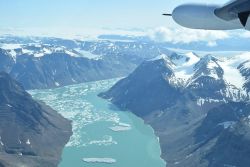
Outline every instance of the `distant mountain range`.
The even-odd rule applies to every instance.
[[[161,45],[134,41],[121,41],[99,40],[91,41],[69,40],[54,38],[22,37],[8,36],[0,38],[0,71],[4,71],[8,73],[25,87],[25,89],[32,89],[51,88],[84,82],[107,79],[117,77],[122,77],[127,75],[139,65],[143,60],[154,57],[162,53],[166,54],[171,52]]]
[[[233,50],[240,52],[248,49],[246,48],[241,48],[246,45],[237,46],[227,41],[224,43],[214,47],[208,47],[206,43],[198,42],[200,43],[194,42],[187,44],[175,44],[167,42],[163,43],[158,43],[147,37],[141,36],[102,35],[94,40],[78,40],[54,38],[42,37],[19,37],[9,35],[0,37],[0,71],[4,71],[8,73],[23,85],[25,89],[38,89],[51,88],[90,81],[102,80],[117,77],[123,77],[128,75],[140,64],[145,60],[148,60],[163,54],[168,55],[185,51],[177,49],[179,48],[193,50],[200,50],[196,52],[206,56],[207,52],[224,51],[224,52]],[[222,55],[226,53],[220,52],[219,55]],[[220,48],[226,46],[227,50],[224,48]]]
[[[159,135],[162,152],[162,156],[166,161],[168,167],[181,167],[185,166],[194,167],[224,167],[229,166],[248,167],[250,163],[250,150],[249,146],[250,142],[250,115],[249,100],[250,54],[248,53],[229,58],[217,58],[210,55],[202,57],[192,53],[182,54],[174,53],[170,55],[163,54],[153,59],[144,62],[132,73],[128,77],[123,79],[106,92],[100,94],[101,97],[108,99],[122,109],[131,111],[142,118],[153,127],[157,136]]]
[[[6,73],[0,71],[0,167],[18,167],[22,166],[37,167],[56,167],[59,163],[61,159],[61,154],[64,147],[68,141],[72,133],[71,123],[49,107],[44,104],[45,103],[35,101],[23,88],[20,84],[15,81]]]
[[[201,51],[249,51],[249,46],[245,44],[250,43],[250,38],[246,36],[246,37],[241,36],[242,33],[238,32],[238,36],[234,35],[230,36],[227,38],[223,39],[219,39],[215,41],[212,41],[215,43],[211,46],[209,46],[207,41],[202,41],[196,40],[198,41],[182,42],[171,42],[165,42],[163,41],[158,43],[166,47],[171,48],[186,50]],[[117,35],[109,34],[111,35],[105,34],[107,35],[101,35],[97,38],[104,40],[115,40],[126,41],[124,40],[130,41],[134,41],[152,43],[156,43],[158,42],[154,40],[153,40],[148,36],[143,35],[141,36]],[[188,34],[191,35],[193,34]]]

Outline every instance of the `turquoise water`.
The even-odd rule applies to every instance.
[[[73,128],[73,134],[69,142],[63,150],[62,160],[59,167],[130,167],[165,167],[165,162],[160,157],[160,147],[157,139],[154,135],[152,128],[144,124],[142,120],[129,112],[120,111],[113,105],[109,101],[99,98],[97,94],[106,90],[112,86],[117,80],[116,78],[112,80],[108,80],[86,83],[54,89],[42,90],[36,90],[30,91],[33,97],[43,101],[59,112],[65,117],[72,120]]]

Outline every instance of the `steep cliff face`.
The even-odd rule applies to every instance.
[[[196,130],[195,135],[196,143],[200,143],[197,145],[200,146],[200,150],[207,153],[201,156],[208,161],[208,166],[236,166],[245,167],[249,166],[250,162],[249,158],[250,154],[250,146],[249,148],[250,140],[250,111],[249,104],[242,102],[238,102],[234,103],[232,102],[214,108],[208,112],[207,116],[202,122],[201,126]]]
[[[171,67],[170,60],[169,62],[168,58],[164,56],[160,59],[150,61],[146,61],[139,66],[133,73],[126,78],[117,83],[112,89],[105,93],[99,95],[105,98],[110,98],[113,103],[124,109],[130,109],[135,113],[140,116],[144,116],[155,110],[160,110],[165,108],[175,103],[177,98],[181,95],[181,90],[174,84],[178,84],[178,83]]]
[[[249,144],[250,140],[249,135],[250,131],[249,120],[250,113],[249,106],[249,83],[248,85],[249,69],[246,59],[236,58],[225,60],[220,60],[210,55],[200,57],[192,53],[182,55],[174,54],[168,56],[164,55],[143,63],[130,75],[120,81],[109,90],[99,95],[102,97],[108,99],[122,109],[131,111],[142,118],[153,127],[157,136],[159,136],[162,152],[162,156],[167,162],[167,167],[181,167],[185,166],[194,167],[198,166],[205,167],[230,166],[246,167],[250,164],[249,160],[250,152]]]
[[[59,163],[63,147],[68,141],[72,133],[71,128],[71,123],[49,107],[40,102],[36,102],[22,87],[7,74],[1,71],[0,76],[0,163],[3,166],[17,167],[18,166],[47,166],[56,167]]]

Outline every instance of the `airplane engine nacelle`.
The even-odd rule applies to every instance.
[[[222,19],[221,19],[215,15],[215,9],[219,8],[217,7],[219,6],[213,6],[194,4],[185,4],[187,5],[182,5],[175,8],[172,14],[174,21],[182,26],[189,28],[196,29],[217,30],[225,30],[238,29],[243,28],[242,24],[240,23],[239,19],[237,19],[230,21],[226,21]]]

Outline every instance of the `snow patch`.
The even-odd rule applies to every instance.
[[[10,50],[17,49],[21,48],[21,44],[2,44],[1,46],[0,44],[0,48],[7,50]]]
[[[26,142],[27,145],[30,145],[31,144],[29,138]]]
[[[9,104],[6,105],[10,108],[11,108],[13,107]]]
[[[97,55],[92,53],[88,51],[81,50],[80,48],[76,49],[75,50],[80,54],[75,56],[80,57],[84,57],[89,59],[98,60],[102,59],[102,55]]]
[[[27,49],[23,49],[22,47],[22,53],[25,54],[29,54],[29,55],[33,54],[33,51]]]
[[[234,121],[226,121],[228,122],[224,122],[217,125],[222,126],[225,128],[223,129],[227,129],[236,124],[236,122]]]
[[[162,54],[154,58],[149,60],[150,61],[163,60],[161,59],[165,60],[168,60],[168,56],[164,54]]]
[[[16,62],[16,58],[17,54],[14,50],[8,50],[8,52],[12,57],[15,62]]]
[[[0,145],[3,146],[4,146],[4,144],[1,139],[1,135],[0,138]]]
[[[41,57],[42,57],[46,54],[42,53],[36,53],[35,52],[34,57],[38,57],[36,58]]]
[[[208,98],[204,99],[205,98],[201,98],[197,99],[197,102],[196,102],[198,106],[202,106],[206,103],[217,103],[221,102],[221,100]]]
[[[246,68],[250,68],[250,62],[246,62],[245,64],[244,62],[244,67]]]
[[[78,55],[70,51],[66,50],[65,49],[65,53],[73,57],[77,57]]]
[[[244,60],[242,60],[239,62],[237,61],[240,61],[235,59],[235,58],[224,61],[218,62],[220,66],[221,66],[224,71],[224,76],[223,76],[226,81],[231,84],[236,86],[237,88],[242,89],[244,89],[243,88],[245,81],[244,77],[242,76],[240,72],[237,68],[240,63],[244,62]]]
[[[181,59],[173,60],[174,65],[175,63],[175,69],[174,67],[175,74],[177,78],[180,78],[186,81],[190,78],[191,78],[194,72],[194,67],[196,63],[200,60],[200,58],[196,56],[193,52],[189,52],[189,53],[182,55],[181,54],[182,58]]]
[[[47,54],[52,54],[52,51],[46,48],[43,48],[44,53]]]
[[[205,99],[200,98],[198,99],[197,100],[197,105],[199,106],[203,106],[204,102],[205,104]]]

